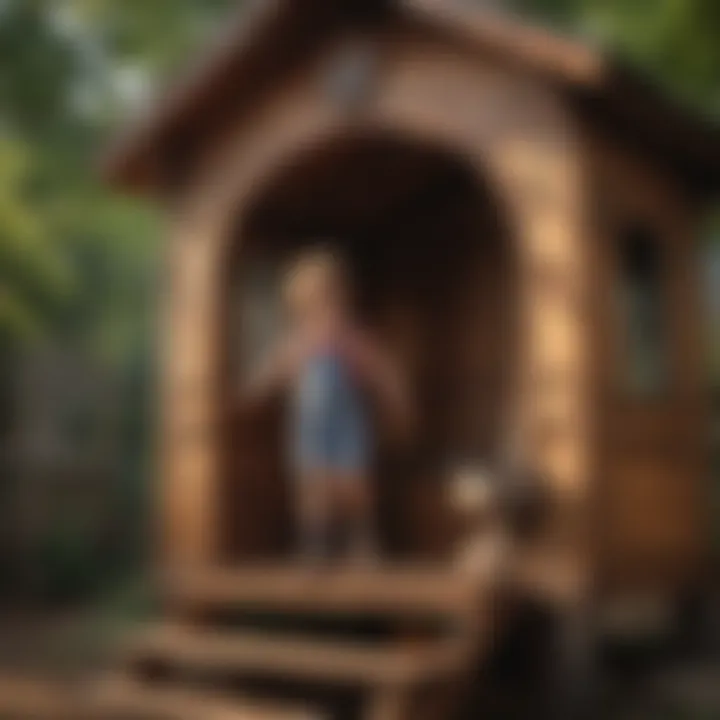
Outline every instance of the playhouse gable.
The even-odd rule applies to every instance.
[[[103,159],[103,171],[110,181],[133,190],[157,191],[176,182],[178,176],[188,173],[202,150],[220,136],[229,119],[239,123],[244,114],[253,112],[261,98],[280,87],[290,71],[308,63],[326,46],[344,35],[380,35],[392,42],[392,32],[403,26],[434,35],[452,47],[452,52],[491,58],[494,63],[519,69],[535,82],[556,87],[581,121],[596,126],[642,154],[661,161],[696,193],[712,193],[720,184],[720,136],[717,129],[680,109],[626,68],[621,68],[595,47],[522,22],[517,18],[452,0],[305,0],[261,0],[243,5],[223,35],[204,57],[147,115],[120,137]],[[348,55],[329,83],[343,102],[352,103],[362,92],[362,77],[374,60],[361,52]]]
[[[244,113],[252,113],[266,91],[276,91],[293,69],[307,64],[327,46],[345,35],[387,34],[404,26],[439,34],[459,52],[475,52],[479,46],[494,55],[548,75],[568,76],[576,81],[587,80],[598,72],[598,57],[587,48],[505,18],[454,7],[453,2],[437,3],[424,0],[341,2],[334,0],[308,0],[302,3],[283,0],[243,4],[225,32],[203,57],[148,113],[121,135],[103,159],[103,172],[113,182],[132,189],[156,190],[163,187],[186,160],[211,138],[216,137],[219,126],[230,117],[239,123]],[[339,95],[360,93],[364,66],[373,61],[355,52],[328,82]]]

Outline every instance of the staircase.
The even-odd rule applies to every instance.
[[[448,718],[463,682],[467,680],[489,637],[490,611],[488,590],[476,579],[444,569],[377,568],[315,569],[292,567],[257,567],[237,570],[205,570],[172,578],[165,587],[165,601],[170,619],[140,630],[123,647],[118,672],[96,693],[103,717],[144,720],[332,720],[345,717],[366,720],[439,720]]]

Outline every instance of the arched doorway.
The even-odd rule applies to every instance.
[[[387,134],[376,133],[328,138],[293,157],[256,191],[240,213],[225,266],[223,341],[220,397],[230,397],[244,372],[259,361],[283,322],[277,303],[277,281],[285,260],[307,243],[333,242],[352,269],[362,316],[392,350],[415,392],[420,419],[417,436],[407,448],[384,446],[378,459],[376,477],[384,549],[393,557],[441,557],[447,555],[457,532],[448,501],[447,482],[453,465],[468,461],[491,463],[496,459],[509,433],[517,369],[517,263],[504,214],[493,192],[462,157],[442,147]],[[292,541],[291,492],[283,465],[281,407],[250,415],[235,406],[224,420],[220,485],[222,521],[221,541],[225,558],[276,557],[289,551]]]

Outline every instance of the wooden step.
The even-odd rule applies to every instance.
[[[185,671],[221,672],[363,686],[404,685],[448,677],[462,668],[466,658],[463,647],[454,640],[436,640],[422,643],[382,645],[365,642],[343,641],[339,642],[285,635],[277,636],[254,632],[239,632],[198,629],[176,624],[164,624],[149,629],[130,642],[127,651],[127,660],[132,668],[149,664]]]
[[[403,617],[463,617],[470,613],[476,613],[486,588],[477,579],[447,568],[353,568],[317,569],[288,566],[206,570],[180,574],[167,579],[165,590],[168,600],[196,610],[212,611],[236,609],[291,613],[321,613],[325,615],[393,615]]]
[[[0,718],[8,718],[8,720],[18,720],[44,718],[48,720],[76,720],[82,716],[78,710],[79,694],[67,684],[42,678],[3,675],[0,679]]]
[[[325,716],[319,711],[304,707],[293,708],[236,697],[225,697],[207,692],[174,687],[153,686],[141,680],[117,675],[104,681],[95,696],[96,716],[105,720],[120,718],[127,720],[324,720]]]
[[[153,687],[138,680],[122,676],[113,676],[98,683],[88,682],[80,686],[34,678],[6,677],[0,678],[0,718],[11,720],[319,720],[326,720],[320,711],[305,707],[289,708],[285,706],[239,698],[231,698],[178,688]]]

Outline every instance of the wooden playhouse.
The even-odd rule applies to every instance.
[[[357,692],[366,718],[449,717],[448,700],[471,673],[505,614],[504,592],[546,603],[592,632],[596,609],[613,598],[643,595],[679,600],[701,583],[706,560],[705,405],[696,249],[703,209],[720,185],[720,136],[587,45],[451,0],[281,0],[247,4],[222,41],[158,108],[120,140],[107,159],[107,175],[122,188],[152,194],[167,207],[171,226],[163,274],[161,471],[158,487],[159,566],[169,582],[167,622],[138,641],[131,666],[165,671],[135,675],[137,697],[159,699],[151,680],[179,667],[272,682],[272,693],[286,696],[291,688],[338,685]],[[376,470],[385,564],[371,571],[343,569],[315,577],[291,566],[292,524],[275,411],[250,417],[234,404],[236,382],[264,347],[277,321],[274,279],[288,254],[317,237],[334,239],[355,270],[363,313],[392,349],[413,386],[423,419],[411,447],[385,449]],[[447,489],[453,464],[472,461],[493,467],[507,456],[545,489],[549,501],[531,541],[518,543],[503,579],[471,577],[452,568],[461,533]],[[376,644],[333,641],[332,632],[264,634],[237,619],[251,617],[373,617]]]

